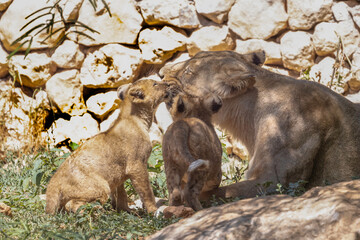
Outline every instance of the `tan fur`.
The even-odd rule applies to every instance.
[[[202,207],[198,198],[201,191],[209,191],[218,187],[221,181],[222,174],[221,169],[222,147],[211,122],[211,117],[221,106],[221,99],[215,96],[207,97],[203,99],[190,97],[179,93],[175,98],[170,108],[170,112],[175,122],[170,125],[163,138],[163,155],[169,195],[169,206],[178,206],[185,203],[195,210],[201,210]]]
[[[150,185],[147,169],[147,161],[152,149],[148,131],[150,127],[157,107],[168,95],[166,88],[167,84],[148,79],[142,79],[132,84],[120,87],[118,92],[123,101],[120,115],[114,124],[108,131],[99,134],[88,140],[78,149],[61,165],[48,184],[46,195],[46,212],[52,214],[62,209],[75,212],[82,204],[98,200],[103,204],[111,197],[113,206],[117,211],[124,210],[129,211],[126,193],[124,187],[124,181],[130,178],[135,189],[149,213],[156,210],[154,194]]]
[[[271,72],[260,67],[263,57],[263,52],[243,55],[228,51],[219,52],[201,52],[191,59],[162,70],[165,79],[180,82],[184,91],[191,95],[202,96],[211,92],[217,94],[223,98],[223,106],[218,113],[214,115],[213,122],[241,141],[247,148],[251,157],[247,174],[247,180],[210,192],[206,197],[212,194],[222,197],[254,197],[257,193],[257,184],[269,181],[274,183],[271,190],[275,190],[275,183],[287,184],[301,180],[308,181],[308,187],[334,183],[360,177],[360,106],[349,101],[326,87],[314,82],[296,79]]]

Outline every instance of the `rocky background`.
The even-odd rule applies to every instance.
[[[360,1],[308,0],[120,0],[114,1],[106,0],[111,13],[111,18],[103,2],[98,0],[96,10],[89,0],[63,0],[59,2],[65,21],[78,21],[98,32],[93,32],[84,27],[71,25],[64,29],[58,24],[53,25],[58,32],[44,42],[45,34],[40,34],[33,38],[30,53],[24,59],[27,49],[27,43],[20,47],[20,51],[8,60],[6,56],[18,47],[20,43],[11,46],[12,42],[34,26],[51,20],[51,15],[46,15],[36,20],[20,31],[30,20],[25,17],[37,10],[52,5],[56,1],[38,0],[0,0],[0,38],[1,42],[0,53],[0,155],[7,150],[25,149],[45,142],[53,146],[71,142],[77,143],[107,129],[119,114],[116,88],[150,73],[155,73],[165,64],[188,59],[200,51],[232,50],[242,54],[264,49],[266,53],[265,68],[284,74],[319,82],[348,97],[354,101],[360,101],[356,94],[360,89]],[[154,141],[161,141],[161,134],[169,124],[169,119],[165,109],[161,107],[157,114],[158,123],[152,127],[152,137]],[[229,142],[228,153],[234,152],[242,157],[243,151]],[[65,40],[60,46],[55,45],[62,36]],[[58,11],[54,16],[55,20],[60,18]],[[94,39],[84,36],[86,34]]]

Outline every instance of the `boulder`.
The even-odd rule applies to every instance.
[[[118,117],[120,113],[120,109],[115,109],[114,111],[109,114],[107,118],[100,123],[100,132],[104,132],[108,130],[112,125]]]
[[[153,64],[161,64],[168,60],[172,55],[178,51],[184,51],[186,48],[186,43],[187,39],[186,35],[182,32],[176,31],[170,27],[166,26],[161,29],[153,28],[147,28],[140,32],[138,42],[139,40],[139,47],[141,50],[143,58],[146,63]]]
[[[55,51],[51,57],[53,61],[57,66],[57,67],[67,69],[71,68],[80,69],[82,64],[84,60],[84,55],[80,50],[79,45],[72,41],[68,40],[66,40],[58,47],[57,47]]]
[[[82,94],[83,88],[79,78],[79,74],[78,70],[68,70],[61,72],[54,75],[51,78],[46,84],[46,91],[51,101],[62,113],[66,113],[72,116],[85,114],[86,110],[86,106],[85,106]]]
[[[15,76],[16,80],[22,85],[34,88],[36,88],[44,85],[56,71],[56,66],[50,57],[45,53],[29,53],[25,59],[23,55],[15,55],[10,58],[9,63],[9,70],[12,75]]]
[[[350,7],[350,12],[352,16],[353,20],[359,29],[360,27],[360,5],[357,5],[355,6],[351,8]]]
[[[80,79],[83,85],[90,88],[115,88],[120,86],[120,85],[128,83],[134,80],[140,72],[143,61],[139,50],[123,46],[119,44],[109,44],[102,47],[92,49],[87,55],[82,65],[81,70]]]
[[[354,53],[352,57],[352,66],[357,69],[360,69],[360,48],[358,48]]]
[[[190,55],[193,56],[200,51],[217,51],[230,50],[234,49],[235,45],[235,41],[233,39],[232,35],[227,26],[206,26],[194,31],[191,35],[188,42],[187,49]]]
[[[194,4],[190,1],[186,0],[142,0],[138,1],[139,8],[140,6],[142,16],[143,16],[146,23],[150,25],[160,25],[169,24],[181,28],[193,29],[199,27],[199,22]]]
[[[106,0],[112,15],[111,18],[101,0],[97,2],[98,6],[95,12],[94,9],[89,0],[84,2],[81,7],[78,20],[93,29],[100,33],[92,33],[84,28],[76,29],[83,32],[91,36],[94,40],[88,38],[80,35],[78,37],[78,43],[88,46],[93,46],[103,44],[115,43],[134,44],[136,43],[137,37],[142,25],[143,20],[140,13],[136,9],[133,0],[120,0],[112,1]]]
[[[0,125],[0,153],[6,151],[16,151],[23,150],[28,147],[33,147],[42,140],[37,138],[44,127],[45,119],[48,116],[50,107],[45,91],[36,91],[29,96],[24,93],[21,88],[15,87],[10,79],[8,80],[0,80],[0,120],[3,124]]]
[[[119,107],[120,100],[117,95],[117,91],[111,91],[104,93],[100,93],[92,96],[86,101],[86,105],[89,112],[93,113],[96,117],[98,119],[102,120],[106,118],[109,114],[109,113],[113,111]]]
[[[210,1],[206,0],[195,0],[195,6],[198,13],[219,24],[221,24],[225,21],[227,20],[228,14],[228,13],[235,2],[235,0],[214,0]]]
[[[287,27],[287,22],[288,16],[285,10],[284,1],[280,0],[271,0],[273,1],[261,0],[256,1],[250,0],[238,0],[233,6],[229,13],[228,27],[245,40],[251,38],[263,39],[267,39],[277,34],[278,32]]]
[[[328,87],[331,85],[331,89],[340,94],[344,92],[344,80],[350,73],[349,69],[345,68],[341,68],[337,69],[337,73],[335,74],[333,80],[332,78],[333,72],[333,68],[335,63],[335,59],[331,57],[325,57],[316,64],[312,66],[310,72],[309,71],[309,76],[311,80],[322,84]],[[331,82],[332,79],[332,84]]]
[[[350,14],[348,10],[348,5],[346,3],[342,2],[335,2],[332,7],[332,12],[334,17],[336,21],[341,21],[350,20],[351,18]]]
[[[360,34],[352,20],[348,20],[346,21],[342,21],[338,23],[337,22],[337,27],[336,31],[337,33],[341,38],[341,40],[344,46],[344,53],[349,57],[359,48],[360,44]]]
[[[333,23],[323,22],[316,25],[315,28],[312,38],[313,44],[317,55],[322,56],[330,55],[335,53],[336,51],[338,46],[339,40],[339,38],[336,33],[337,31],[337,23]]]
[[[294,32],[290,31],[285,33],[280,40],[280,48],[282,56],[282,60],[285,67],[293,70],[300,71],[307,68],[312,66],[314,63],[315,53],[313,45],[311,39],[310,34],[302,31],[298,31]]]
[[[163,134],[160,129],[157,125],[156,123],[153,123],[150,128],[149,131],[149,135],[152,146],[154,146],[158,144],[162,144]]]
[[[3,46],[0,46],[0,78],[4,77],[8,74],[9,70],[7,57],[8,53],[1,47]]]
[[[291,30],[308,30],[312,28],[315,24],[319,22],[328,21],[332,19],[332,8],[333,0],[287,0],[287,12],[289,16],[289,26]]]
[[[84,0],[69,0],[65,1],[51,0],[52,3],[58,2],[59,6],[62,8],[63,16],[65,20],[70,21],[76,20],[78,19],[80,10]]]
[[[47,0],[38,0],[34,1],[20,0],[14,0],[1,17],[0,26],[0,38],[3,45],[6,50],[11,51],[15,50],[20,44],[20,43],[11,46],[11,43],[14,41],[27,31],[36,26],[45,22],[51,19],[51,14],[40,18],[31,23],[30,25],[20,32],[20,29],[31,20],[34,18],[24,19],[32,13],[38,10],[53,5]],[[56,34],[52,37],[48,39],[45,43],[41,43],[47,35],[46,31],[44,31],[35,37],[34,38],[31,45],[31,49],[41,49],[45,48],[54,47],[60,35],[65,32],[62,30]],[[62,26],[61,22],[54,25],[53,31],[57,30]],[[26,50],[29,44],[24,44],[20,50]],[[56,21],[60,19],[60,17],[57,13],[55,20]],[[33,16],[38,16],[46,12],[44,11]],[[36,30],[32,33],[35,33],[39,30]]]
[[[265,52],[266,57],[265,64],[272,64],[281,65],[282,63],[282,59],[280,49],[280,44],[274,42],[261,40],[262,39],[252,39],[243,41],[239,39],[236,40],[236,45],[235,52],[242,54],[247,54],[253,52],[264,50]]]
[[[82,116],[73,116],[70,120],[66,120],[61,118],[56,120],[52,125],[48,131],[48,134],[51,142],[56,145],[68,139],[72,142],[79,143],[83,140],[85,140],[95,135],[99,132],[99,128],[98,123],[89,113],[86,113]]]
[[[355,103],[356,103],[360,104],[360,92],[357,93],[353,94],[351,94],[347,95],[346,98],[351,101]]]
[[[156,122],[158,126],[163,133],[165,133],[168,127],[172,124],[173,120],[167,108],[165,103],[161,103],[158,108],[155,114]]]
[[[271,239],[283,240],[291,239],[295,240],[306,239],[357,239],[360,235],[360,180],[355,180],[324,187],[317,187],[312,189],[303,195],[295,198],[285,195],[275,195],[242,200],[216,207],[205,209],[196,213],[191,217],[166,227],[148,238],[148,240],[155,239],[184,239],[188,240],[195,239],[235,239],[239,240],[246,239],[266,240]]]
[[[174,217],[179,218],[187,218],[193,215],[195,212],[192,208],[183,206],[182,205],[180,206],[171,206],[167,207],[163,210],[164,218],[167,219]]]
[[[3,11],[7,9],[5,8],[9,8],[8,7],[12,2],[14,0],[0,0],[0,11]]]

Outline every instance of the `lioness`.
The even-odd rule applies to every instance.
[[[181,94],[178,94],[169,109],[174,121],[169,127],[166,132],[163,139],[163,156],[165,167],[166,177],[169,194],[169,206],[178,206],[185,203],[196,211],[203,209],[198,198],[201,191],[209,191],[218,187],[221,181],[222,174],[221,170],[222,146],[220,141],[211,122],[211,116],[221,108],[222,102],[220,98],[214,95],[204,98],[196,98]]]
[[[110,129],[93,137],[87,141],[68,158],[59,168],[49,182],[46,193],[46,212],[52,214],[64,208],[68,211],[75,211],[83,204],[97,200],[104,204],[110,196],[113,206],[117,211],[124,210],[129,211],[126,193],[124,187],[124,181],[130,178],[133,185],[149,213],[156,211],[155,198],[149,180],[147,168],[147,162],[152,149],[148,131],[152,123],[155,111],[158,105],[168,97],[167,84],[148,79],[140,79],[134,83],[125,85],[118,89],[118,95],[123,100],[121,112],[118,118]]]
[[[163,69],[159,72],[164,78],[180,82],[184,90],[190,95],[203,96],[209,92],[217,94],[223,99],[223,106],[218,113],[214,115],[213,122],[239,140],[247,147],[250,157],[249,168],[246,176],[247,180],[228,186],[216,189],[208,194],[215,194],[220,197],[254,197],[257,193],[256,185],[269,181],[274,183],[270,190],[275,190],[275,183],[279,183],[285,186],[300,179],[308,182],[308,187],[334,183],[360,177],[360,106],[351,102],[324,86],[314,82],[296,79],[271,72],[260,67],[264,61],[264,52],[259,52],[243,55],[228,51],[200,52],[191,59]]]

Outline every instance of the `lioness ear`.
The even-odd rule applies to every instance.
[[[131,83],[120,86],[117,90],[117,94],[118,98],[120,98],[122,100],[126,99],[125,98],[126,91],[127,91],[131,84],[129,84]]]
[[[179,96],[176,103],[177,108],[177,112],[183,113],[185,110],[185,105],[183,100],[181,96]]]
[[[259,66],[263,65],[266,59],[265,51],[261,50],[262,51],[252,52],[254,53],[244,54],[243,56],[247,61]]]
[[[212,111],[213,113],[217,113],[220,109],[222,106],[222,99],[217,95],[211,95],[210,97],[206,98],[204,102],[206,107]]]
[[[128,93],[130,97],[132,102],[138,103],[143,101],[145,97],[145,95],[143,89],[140,87],[133,87],[128,90]]]

